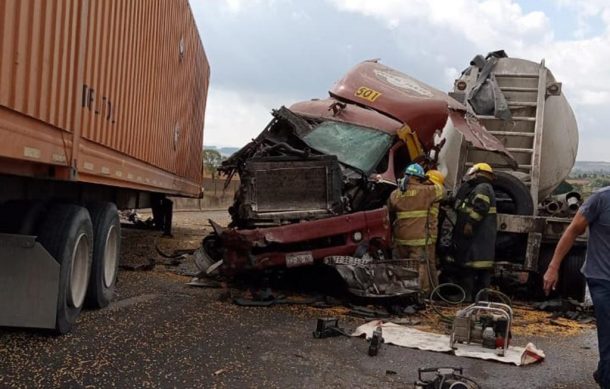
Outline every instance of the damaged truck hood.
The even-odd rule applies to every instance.
[[[449,119],[466,140],[476,148],[499,153],[505,157],[509,164],[516,167],[516,162],[514,158],[501,142],[484,128],[472,114],[468,113],[465,106],[441,91],[394,69],[388,67],[374,61],[365,61],[355,66],[341,79],[336,83],[330,91],[330,95],[336,98],[362,105],[383,113],[409,125],[417,134],[420,141],[426,150],[434,147],[435,132],[442,130]]]

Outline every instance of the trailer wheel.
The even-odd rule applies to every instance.
[[[56,323],[55,331],[60,334],[68,333],[74,324],[83,306],[91,268],[93,235],[92,226],[89,214],[85,208],[79,206],[67,204],[56,204],[51,206],[44,220],[40,225],[38,231],[38,240],[45,248],[60,264],[60,273]]]
[[[499,171],[500,172],[495,172],[496,178],[493,182],[492,185],[497,195],[497,203],[498,212],[502,213],[520,215],[531,215],[534,209],[534,205],[532,199],[529,189],[520,179],[508,173]]]
[[[87,206],[92,220],[94,236],[93,241],[93,257],[92,267],[86,301],[86,306],[93,308],[102,308],[107,306],[112,299],[114,294],[117,276],[119,260],[121,234],[120,229],[120,222],[117,209],[115,205],[111,203],[95,203]]]
[[[560,273],[560,282],[559,289],[560,293],[563,298],[571,298],[581,302],[584,301],[586,286],[586,280],[584,276],[580,271],[585,261],[586,250],[582,248],[575,248],[568,253],[561,266]]]
[[[501,213],[517,215],[533,215],[534,205],[528,187],[520,180],[516,177],[508,173],[502,172],[496,172],[496,178],[492,184],[496,195],[497,205],[497,212]],[[501,232],[497,234],[496,245],[496,257],[502,259],[507,259],[515,257],[519,253],[524,252],[527,244],[527,235],[516,233]]]

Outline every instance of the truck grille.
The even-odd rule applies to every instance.
[[[299,159],[286,157],[253,159],[248,161],[241,177],[242,183],[240,194],[242,206],[241,211],[241,217],[252,220],[289,220],[308,219],[327,216],[335,213],[340,204],[341,188],[341,172],[336,158],[332,156],[324,156],[311,159]]]

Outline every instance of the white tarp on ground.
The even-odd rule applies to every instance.
[[[505,355],[501,357],[495,354],[493,350],[486,349],[474,344],[456,344],[457,349],[453,350],[449,347],[450,340],[449,336],[421,331],[416,329],[388,322],[377,320],[362,325],[356,329],[352,336],[359,336],[366,335],[367,340],[371,338],[373,332],[378,326],[382,326],[382,332],[385,343],[392,344],[399,346],[429,351],[444,352],[451,352],[458,356],[489,360],[493,360],[505,363],[514,364],[518,366],[531,364],[541,361],[545,358],[544,352],[536,348],[532,343],[528,343],[526,347],[510,346]]]

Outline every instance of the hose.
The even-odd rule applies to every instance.
[[[505,294],[500,291],[494,289],[488,288],[484,288],[479,291],[476,295],[474,299],[475,303],[481,301],[480,298],[483,293],[487,293],[489,295],[496,295],[502,303],[503,303],[511,307],[512,307],[512,300]],[[490,301],[489,299],[488,297],[488,301]]]
[[[439,316],[441,321],[447,323],[453,323],[455,317],[446,315],[436,306],[434,297],[436,296],[445,303],[451,305],[457,305],[462,304],[465,300],[466,294],[464,289],[460,286],[454,283],[443,283],[434,288],[430,294],[429,301],[430,308]],[[512,300],[505,294],[497,290],[487,288],[479,290],[475,298],[475,302],[481,301],[480,298],[483,293],[487,293],[489,295],[496,295],[502,303],[512,307]],[[449,287],[458,290],[461,294],[461,298],[454,300],[449,299],[441,293],[441,289]]]
[[[460,286],[456,284],[452,283],[443,283],[435,287],[432,291],[429,298],[429,304],[432,310],[439,316],[441,321],[447,323],[453,323],[454,319],[454,316],[448,316],[441,312],[438,308],[435,303],[434,296],[438,296],[440,300],[450,305],[458,305],[464,302],[466,297],[466,293],[464,289]],[[453,288],[457,290],[461,293],[461,298],[455,300],[451,300],[442,295],[441,290],[448,287]]]

